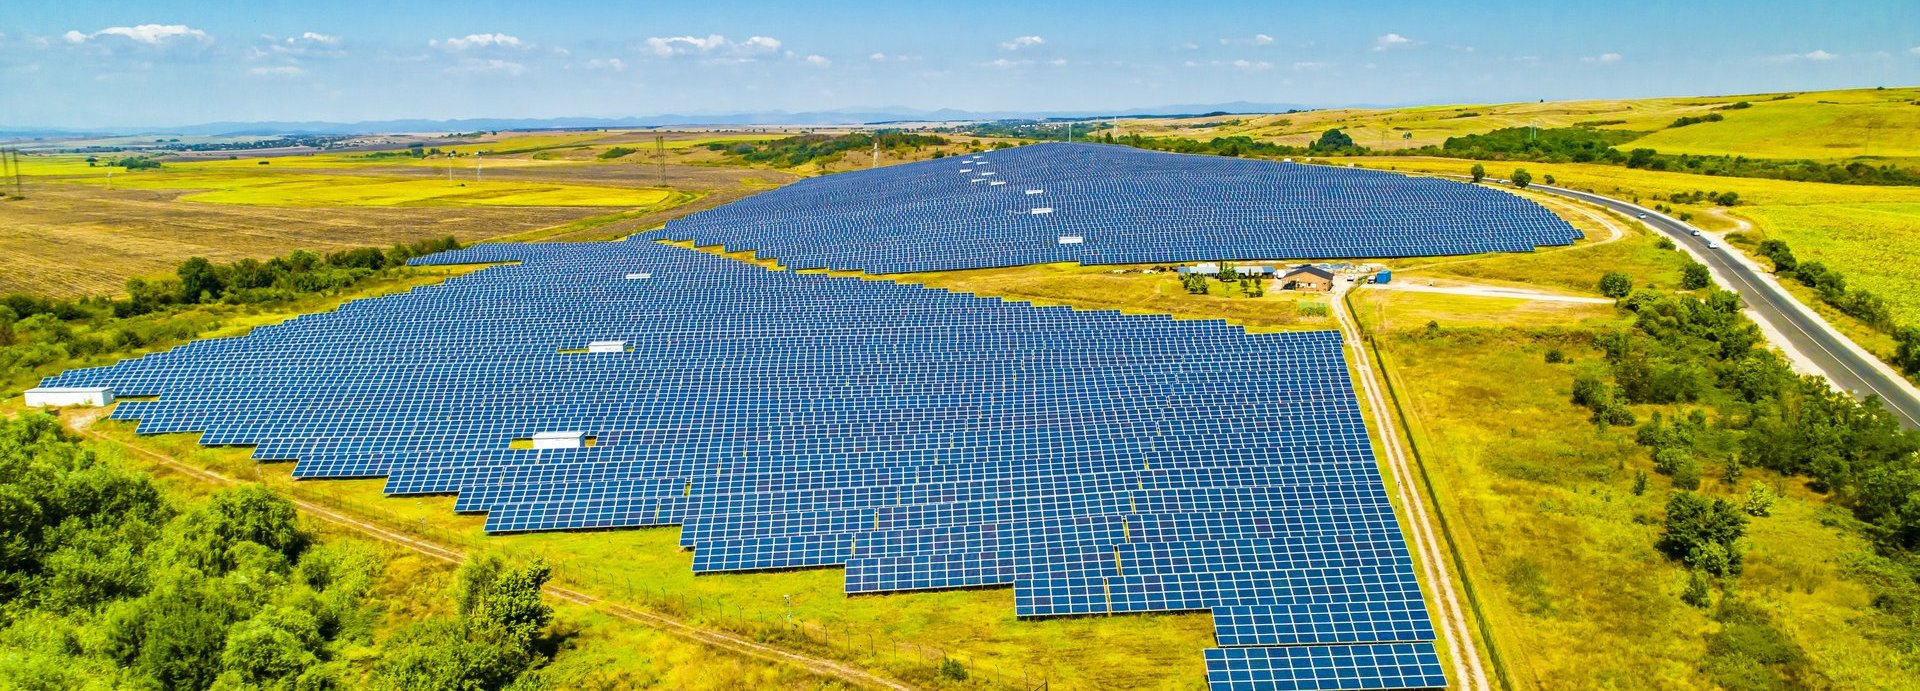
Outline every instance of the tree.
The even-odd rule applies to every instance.
[[[1741,511],[1723,499],[1708,499],[1689,491],[1675,491],[1667,504],[1664,531],[1656,546],[1671,558],[1683,561],[1689,566],[1706,570],[1709,575],[1723,576],[1739,572],[1742,565],[1740,542],[1746,529],[1747,518]]]
[[[223,284],[215,268],[207,259],[200,257],[192,257],[178,266],[176,273],[181,282],[180,300],[185,303],[196,304],[206,300],[217,299],[223,290]]]
[[[1470,172],[1472,182],[1477,183],[1481,182],[1485,179],[1486,172],[1485,168],[1482,164],[1476,163],[1471,167]]]
[[[1611,272],[1604,275],[1599,282],[1599,289],[1604,295],[1617,299],[1625,298],[1633,292],[1633,282],[1630,276],[1621,272]]]
[[[273,607],[235,625],[229,630],[221,659],[223,667],[241,681],[256,685],[295,677],[321,661],[314,651],[321,650],[323,645],[318,622],[312,613],[295,607]]]
[[[1920,373],[1920,327],[1912,326],[1906,326],[1897,330],[1893,336],[1897,346],[1892,362],[1897,367],[1907,374],[1913,374]]]
[[[1706,265],[1696,262],[1691,262],[1684,268],[1682,285],[1685,290],[1696,290],[1708,287],[1711,283],[1711,273]]]
[[[1523,189],[1529,186],[1532,181],[1532,177],[1529,172],[1522,168],[1520,169],[1515,169],[1511,175],[1510,180],[1515,186]]]
[[[1355,143],[1353,139],[1336,127],[1327,131],[1310,146],[1311,149],[1321,151],[1334,151],[1355,148]]]

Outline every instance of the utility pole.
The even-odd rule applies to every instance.
[[[481,181],[483,166],[483,154],[477,151],[475,155],[476,159],[475,180],[476,184]]]
[[[873,134],[873,141],[872,162],[870,167],[877,167],[879,152],[879,135],[877,132]]]

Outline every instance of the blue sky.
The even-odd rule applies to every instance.
[[[1038,111],[1089,110],[1239,101],[1314,105],[1453,103],[1735,93],[1920,83],[1920,2],[1472,2],[991,2],[541,2],[237,2],[162,0],[142,2],[22,2],[0,13],[0,127],[135,127],[218,121],[597,116],[889,107]]]

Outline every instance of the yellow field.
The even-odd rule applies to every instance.
[[[1776,158],[1836,159],[1863,156],[1920,159],[1920,108],[1909,103],[1920,98],[1920,88],[1732,96],[1566,101],[1531,103],[1426,106],[1397,109],[1339,109],[1290,114],[1120,120],[1117,133],[1198,138],[1244,135],[1281,144],[1306,145],[1330,128],[1341,128],[1359,145],[1377,149],[1397,149],[1442,144],[1446,138],[1510,127],[1566,127],[1584,124],[1601,128],[1651,133],[1620,148],[1647,147],[1664,152]],[[1725,121],[1666,129],[1677,117],[1702,115],[1719,111]],[[1718,111],[1714,108],[1740,101],[1750,102],[1750,109]]]
[[[1920,277],[1920,203],[1888,203],[1880,204],[1836,204],[1768,206],[1737,210],[1740,215],[1752,220],[1764,236],[1786,240],[1801,261],[1820,261],[1845,273],[1849,286],[1867,289],[1887,300],[1899,324],[1920,324],[1920,290],[1914,285]]]
[[[406,178],[226,171],[180,172],[164,171],[117,175],[111,182],[117,188],[208,190],[183,196],[183,200],[208,203],[302,207],[327,206],[621,206],[625,207],[648,206],[665,201],[674,193],[657,189],[630,189],[554,183],[448,181],[434,178]],[[106,185],[105,180],[89,178],[84,183]]]

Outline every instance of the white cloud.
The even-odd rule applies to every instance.
[[[1794,53],[1772,56],[1768,61],[1775,62],[1786,62],[1805,61],[1820,62],[1831,61],[1840,57],[1836,54],[1820,49],[1816,49],[1805,53]]]
[[[204,31],[183,25],[144,24],[135,26],[108,27],[91,33],[83,33],[77,30],[68,30],[62,38],[69,43],[79,44],[104,37],[118,37],[153,46],[157,46],[181,39],[189,39],[200,42],[211,42],[211,37]]]
[[[339,37],[309,31],[296,38],[299,40],[327,45],[337,45],[340,41]],[[293,42],[297,39],[291,38],[287,42]]]
[[[744,58],[777,51],[783,43],[775,38],[763,36],[753,36],[744,41],[734,42],[719,34],[713,34],[705,37],[690,36],[650,37],[645,42],[648,50],[659,57],[692,56],[728,56]]]
[[[247,73],[253,76],[278,76],[283,77],[298,76],[304,74],[304,70],[296,66],[277,66],[275,67],[258,67],[250,68]]]
[[[1315,71],[1323,69],[1330,66],[1330,63],[1318,61],[1299,61],[1291,64],[1291,69],[1298,71]]]
[[[1907,51],[1915,55],[1920,55],[1920,46],[1916,46]]]
[[[585,65],[588,70],[608,70],[616,72],[624,72],[626,68],[625,63],[618,58],[612,58],[602,59],[597,58],[588,60]]]
[[[1251,45],[1258,46],[1271,45],[1276,40],[1269,35],[1263,34],[1256,34],[1250,38],[1226,37],[1217,40],[1222,45]]]
[[[517,76],[526,72],[526,67],[520,63],[499,59],[476,59],[471,58],[461,61],[460,65],[449,71],[482,74],[504,74],[510,76]]]
[[[831,60],[823,56],[815,54],[809,54],[803,59],[805,63],[812,66],[825,67],[831,66]]]
[[[869,60],[875,62],[916,62],[922,59],[918,55],[896,54],[891,55],[881,52],[876,52],[868,56]]]
[[[994,60],[987,64],[992,67],[1001,68],[1010,68],[1033,64],[1031,60],[1012,60],[1004,58],[1000,58]]]
[[[1041,36],[1035,35],[1020,36],[999,44],[1001,49],[1008,51],[1014,51],[1044,45],[1046,41]]]
[[[1398,33],[1388,33],[1376,38],[1372,50],[1376,52],[1382,52],[1393,48],[1410,47],[1419,43]]]
[[[531,47],[516,36],[497,33],[485,33],[483,34],[470,34],[465,37],[429,40],[430,46],[451,51],[461,51],[476,48],[498,47],[513,48]]]
[[[1186,51],[1192,51],[1200,49],[1197,43],[1191,42],[1185,42],[1180,47],[1181,50]]]
[[[1055,58],[1047,62],[1048,65],[1058,67],[1067,65],[1068,61],[1064,58]]]
[[[1230,64],[1237,69],[1252,70],[1262,70],[1269,69],[1273,67],[1272,63],[1265,61],[1251,61],[1244,59],[1237,59]]]
[[[876,62],[884,62],[888,60],[889,56],[882,52],[876,52],[869,55],[869,60]]]
[[[1614,52],[1608,52],[1596,56],[1584,57],[1580,58],[1583,63],[1594,64],[1612,64],[1621,62],[1624,58],[1620,53]]]

